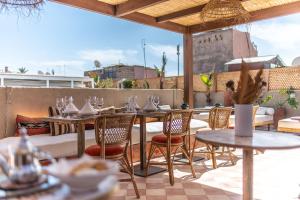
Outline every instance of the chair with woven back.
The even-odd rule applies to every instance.
[[[188,152],[186,144],[185,145],[186,137],[189,137],[190,125],[192,114],[192,110],[178,110],[176,111],[171,111],[166,114],[164,118],[163,127],[163,134],[152,137],[151,145],[148,158],[146,176],[148,173],[148,169],[150,165],[167,165],[169,174],[169,180],[171,185],[174,185],[174,180],[173,165],[178,165],[178,164],[182,165],[184,163],[178,163],[174,161],[174,157],[177,151],[180,149],[184,155],[185,155],[189,162],[186,164],[190,165],[193,177],[196,177],[191,157]],[[151,162],[151,159],[156,149],[158,149],[165,159],[167,163],[157,162]]]
[[[97,118],[95,122],[95,131],[96,145],[89,146],[85,151],[85,153],[91,156],[96,157],[118,161],[120,165],[125,172],[129,174],[130,178],[128,179],[121,179],[122,182],[127,181],[131,181],[137,197],[138,198],[140,197],[134,177],[132,157],[133,155],[131,134],[133,123],[135,119],[135,114],[130,114],[119,113],[112,115],[103,115]],[[128,151],[129,153],[130,158],[128,158]]]
[[[209,127],[213,130],[221,129],[225,129],[229,127],[229,119],[232,111],[232,107],[216,107],[212,109],[211,109],[209,113],[209,119],[208,124],[209,122]],[[206,151],[201,151],[198,153],[207,154],[208,154],[208,158],[212,158],[212,162],[213,168],[217,168],[216,158],[216,154],[223,154],[228,153],[230,159],[233,165],[234,164],[235,164],[233,157],[233,155],[231,149],[227,147],[226,148],[222,148],[222,151],[218,152],[216,150],[218,147],[211,145],[206,144]],[[192,150],[192,157],[194,156],[197,140],[195,139]]]

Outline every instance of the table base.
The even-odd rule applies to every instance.
[[[148,175],[149,176],[160,173],[166,171],[167,171],[167,169],[154,166],[149,166]],[[135,165],[134,168],[134,173],[136,176],[145,177],[146,169],[141,169],[140,165],[138,164],[139,165]]]

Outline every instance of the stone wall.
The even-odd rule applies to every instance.
[[[183,100],[183,90],[156,90],[147,89],[149,90],[135,89],[124,90],[114,89],[87,89],[45,88],[0,88],[0,138],[14,135],[16,126],[15,121],[17,114],[33,117],[43,117],[48,116],[48,106],[55,106],[56,97],[70,96],[74,97],[76,106],[80,108],[83,106],[85,99],[91,96],[98,96],[104,98],[105,106],[114,106],[119,107],[123,106],[125,102],[127,102],[128,97],[133,95],[138,96],[138,103],[141,107],[144,106],[148,96],[152,95],[159,96],[161,104],[168,104],[176,108],[180,106]]]

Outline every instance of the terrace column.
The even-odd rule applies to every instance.
[[[183,43],[184,49],[183,47],[184,53],[184,101],[189,104],[190,108],[193,108],[193,44],[192,33],[190,32],[186,32],[188,33],[184,33],[183,38]]]

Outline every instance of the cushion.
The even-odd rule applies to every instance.
[[[25,127],[27,130],[28,135],[33,135],[48,134],[50,131],[49,123],[35,118],[26,117],[21,115],[17,115],[16,122],[17,125],[16,136],[19,136],[19,129],[23,127]]]
[[[275,111],[274,108],[267,108],[266,113],[268,115],[274,115]]]
[[[66,157],[71,156],[76,156],[77,154],[77,133],[68,133],[70,134],[66,134],[55,136],[51,136],[51,134],[46,134],[29,136],[29,140],[33,143],[33,145],[41,149],[42,151],[49,152],[53,157],[58,158]],[[0,153],[2,153],[6,155],[7,153],[8,146],[12,146],[12,149],[16,148],[19,142],[20,137],[8,137],[0,140]],[[94,130],[90,130],[85,132],[85,142],[86,146],[90,146],[96,144],[95,136],[95,132]]]
[[[163,134],[159,134],[161,135],[156,135],[152,137],[152,141],[154,142],[161,143],[167,143],[167,136]],[[183,141],[182,137],[180,136],[172,136],[171,139],[171,143],[173,144],[182,143]]]
[[[193,117],[195,119],[204,121],[208,121],[209,119],[209,112],[202,112],[199,114],[194,114]]]
[[[259,107],[256,112],[257,115],[265,115],[266,113],[267,108],[265,107]]]
[[[105,156],[113,156],[121,154],[123,154],[124,150],[124,146],[118,145],[110,145],[105,147]],[[98,144],[90,146],[85,150],[85,153],[91,156],[100,156],[101,154],[101,148]]]
[[[51,122],[50,124],[51,128],[51,135],[54,136],[60,135],[63,134],[75,132],[75,126],[72,124],[60,124]],[[50,117],[59,115],[59,112],[57,108],[50,106],[48,109],[48,113]]]
[[[166,110],[164,111],[171,110],[172,109],[170,105],[159,105],[158,108],[160,110]]]
[[[278,128],[287,128],[296,129],[300,129],[300,120],[293,119],[289,118],[285,119],[279,120],[278,124]]]
[[[152,137],[153,137],[162,133],[163,129],[163,122],[149,122],[151,123],[146,123],[146,141],[151,141]],[[201,120],[191,119],[190,127],[191,133],[191,134],[195,134],[199,129],[206,129],[209,127],[207,122]],[[140,128],[139,124],[134,124],[132,130],[132,142],[133,144],[137,144],[140,143]]]

